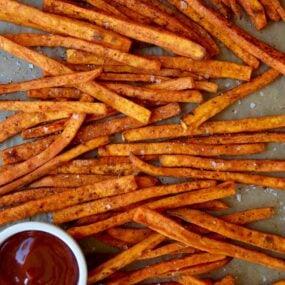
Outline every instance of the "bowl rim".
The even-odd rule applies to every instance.
[[[87,266],[85,258],[79,246],[75,240],[67,233],[59,227],[49,223],[28,221],[29,222],[24,222],[12,225],[5,229],[0,232],[0,246],[9,238],[18,233],[29,231],[39,231],[47,233],[52,235],[58,238],[66,244],[72,252],[77,262],[79,274],[78,281],[77,285],[87,285]]]

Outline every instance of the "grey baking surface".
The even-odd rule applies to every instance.
[[[257,207],[270,206],[276,208],[276,214],[272,219],[265,221],[252,224],[251,227],[285,236],[285,192],[280,190],[268,189],[263,189],[259,187],[249,186],[238,186],[238,195],[226,201],[233,207],[227,212],[232,212]],[[247,117],[252,117],[277,114],[284,114],[285,102],[285,81],[284,76],[271,85],[256,93],[231,106],[217,117],[227,119],[235,119]],[[251,264],[237,260],[234,260],[225,268],[218,271],[214,277],[219,277],[223,276],[227,273],[233,273],[237,278],[237,284],[270,284],[274,281],[281,279],[285,279],[285,273],[280,272],[268,269],[258,265]],[[0,83],[14,82],[26,80],[40,77],[41,71],[35,67],[4,52],[0,51]],[[258,33],[246,19],[239,22],[244,28],[257,37],[269,43],[285,53],[285,23],[271,23],[267,28]],[[285,158],[285,144],[269,144],[267,152],[261,155],[257,155],[254,157],[263,158],[274,158],[278,159]],[[15,33],[33,30],[16,26],[16,25],[0,22],[0,33]],[[220,90],[225,90],[234,86],[238,82],[230,80],[219,80]],[[103,249],[96,246],[94,248],[89,246],[90,240],[82,244],[85,251],[92,252],[93,250],[102,251]],[[20,142],[20,137],[9,140],[7,143],[0,145],[0,149],[16,144]],[[236,61],[236,58],[230,53],[224,50],[220,58]],[[41,7],[42,1],[33,0],[26,0],[25,3]],[[4,98],[25,98],[25,93],[11,95]],[[56,52],[48,50],[48,53],[62,58],[62,51],[58,50]],[[3,120],[10,113],[4,112],[0,112],[0,120]],[[41,220],[46,220],[47,216],[43,216],[34,218]],[[192,105],[184,109],[192,109]],[[155,53],[159,52],[156,48]]]

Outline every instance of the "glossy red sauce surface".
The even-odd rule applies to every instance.
[[[6,240],[0,247],[0,285],[7,285],[77,285],[79,274],[78,266],[75,258],[72,252],[66,244],[56,237],[47,233],[39,231],[26,231],[14,235]]]

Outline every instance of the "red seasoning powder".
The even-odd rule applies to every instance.
[[[3,285],[73,285],[78,285],[79,269],[75,257],[67,245],[62,241],[53,235],[40,231],[26,231],[14,235],[6,240],[0,247],[0,284]]]

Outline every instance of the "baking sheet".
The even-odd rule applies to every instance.
[[[250,227],[274,233],[285,236],[285,191],[271,189],[246,185],[246,186],[239,185],[237,190],[238,194],[235,198],[225,199],[231,206],[231,210],[225,211],[228,213],[258,207],[269,206],[275,208],[277,213],[274,217],[268,220],[251,224]],[[236,119],[248,117],[253,117],[278,114],[284,114],[285,106],[285,78],[283,76],[271,85],[256,93],[231,106],[217,117],[220,119]],[[267,269],[261,266],[247,263],[239,260],[234,260],[229,265],[210,276],[221,277],[231,272],[237,279],[237,284],[270,284],[274,281],[281,279],[285,279],[285,272],[280,272],[273,270]],[[0,83],[15,82],[37,78],[41,76],[41,71],[33,65],[12,56],[4,52],[0,51]],[[285,53],[285,22],[271,23],[261,32],[257,32],[250,22],[244,17],[239,23],[242,27],[258,38],[274,46]],[[276,144],[272,143],[268,145],[266,153],[250,156],[248,157],[285,159],[285,143]],[[110,251],[110,249],[96,242],[91,238],[81,243],[83,250],[87,253],[101,252]],[[9,23],[0,22],[0,34],[9,33],[30,32],[34,30],[17,26]],[[218,80],[219,86],[221,91],[231,88],[240,82],[225,79],[227,80]],[[48,54],[56,58],[64,58],[64,51],[61,49],[46,49],[38,48],[39,51],[43,50]],[[222,53],[219,58],[225,60],[229,60],[239,62],[232,54],[222,47]],[[19,136],[18,136],[0,145],[0,149],[22,142]],[[41,8],[43,2],[39,0],[27,0],[21,2]],[[5,96],[5,98],[25,98],[25,93],[19,93]],[[43,215],[32,218],[32,220],[49,221],[48,215]],[[0,112],[0,120],[4,120],[6,116],[12,114],[7,112]],[[189,105],[184,108],[185,112],[192,109],[195,105]],[[161,53],[160,49],[152,49],[150,53]],[[266,66],[262,66],[260,70],[265,70]],[[164,179],[165,183],[170,180]]]

